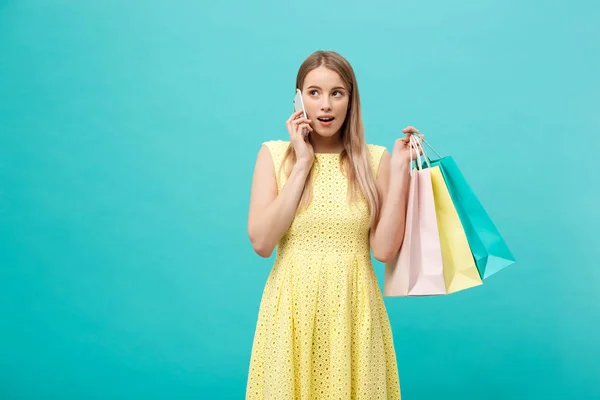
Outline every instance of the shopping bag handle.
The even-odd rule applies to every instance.
[[[411,146],[414,148],[417,156],[417,165],[421,166],[422,170],[422,165],[420,162],[420,154],[421,152],[427,166],[427,168],[431,168],[431,161],[427,153],[422,145],[421,140],[425,140],[420,136],[413,133],[410,137]]]
[[[422,170],[422,167],[420,161],[419,163],[420,159],[419,148],[418,150],[416,143],[415,144],[416,140],[413,136],[414,135],[410,135],[409,140],[410,162],[411,167],[410,170],[410,175],[412,176],[414,172],[412,172],[416,169],[417,171]],[[412,167],[413,161],[416,163],[415,164],[415,168]],[[415,159],[413,160],[413,151]]]
[[[443,158],[428,142],[423,138],[425,137],[420,137],[420,140],[424,142],[436,155],[439,159]]]

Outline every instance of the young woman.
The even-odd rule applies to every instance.
[[[371,250],[375,259],[385,263],[394,258],[403,241],[410,165],[409,134],[419,134],[417,129],[410,127],[403,129],[405,136],[396,140],[391,154],[382,146],[366,144],[361,113],[359,92],[354,72],[348,61],[335,52],[316,51],[303,62],[298,72],[296,86],[301,90],[308,120],[297,111],[285,122],[291,140],[265,142],[258,153],[253,179],[248,222],[249,237],[256,254],[268,258],[277,246],[277,256],[263,292],[253,344],[245,399],[360,399],[400,399],[400,388],[391,327],[371,261]]]

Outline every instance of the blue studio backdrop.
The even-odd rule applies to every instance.
[[[291,112],[296,72],[303,59],[318,48],[338,51],[352,63],[358,78],[368,142],[391,147],[406,125],[415,125],[442,155],[452,155],[513,251],[518,263],[488,278],[483,286],[441,298],[385,298],[394,334],[403,399],[600,399],[600,271],[599,264],[600,184],[596,159],[600,151],[600,24],[600,3],[589,1],[378,1],[280,2],[157,0],[133,1],[1,0],[0,9],[0,399],[243,399],[259,301],[273,260],[254,255],[247,236],[246,223],[252,171],[261,141],[288,138],[284,123]],[[384,265],[374,262],[381,285]]]

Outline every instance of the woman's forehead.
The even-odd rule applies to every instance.
[[[328,68],[322,67],[318,67],[307,74],[304,81],[304,87],[307,88],[312,86],[321,89],[346,88],[345,84],[338,73]]]

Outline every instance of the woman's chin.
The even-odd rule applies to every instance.
[[[333,127],[329,127],[325,128],[319,127],[319,128],[314,130],[313,133],[326,138],[335,136],[337,132],[340,129],[337,129]]]

